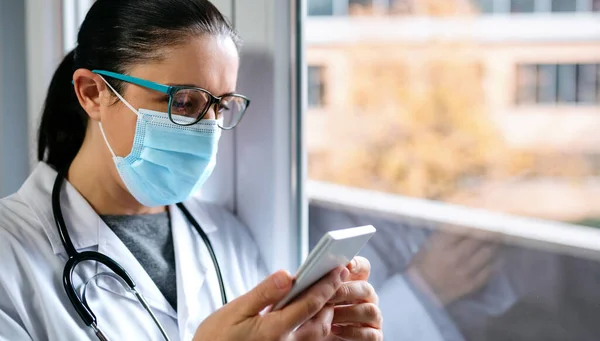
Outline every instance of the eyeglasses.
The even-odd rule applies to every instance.
[[[240,122],[250,103],[250,99],[240,94],[229,94],[219,97],[202,88],[187,86],[170,86],[157,83],[139,78],[103,70],[93,70],[91,72],[116,79],[169,95],[168,110],[168,117],[175,124],[183,126],[189,126],[198,123],[204,117],[211,107],[215,106],[215,114],[221,129],[227,130],[232,129]]]

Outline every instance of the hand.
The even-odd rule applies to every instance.
[[[353,341],[379,341],[383,340],[382,327],[382,315],[378,305],[379,299],[372,285],[367,282],[370,274],[370,264],[368,260],[362,257],[355,257],[348,266],[350,273],[348,281],[343,283],[334,296],[331,301],[335,304],[332,330],[332,334],[324,340],[329,341],[336,341],[340,340]]]
[[[444,306],[478,290],[486,284],[491,276],[493,264],[497,249],[497,245],[471,238],[442,232],[435,232],[427,243],[417,254],[412,261],[408,271],[416,271],[437,297]]]
[[[293,279],[287,272],[280,271],[270,276],[251,291],[227,304],[204,320],[197,329],[193,341],[306,341],[320,340],[329,335],[334,313],[333,304],[327,304],[349,275],[349,271],[343,267],[339,267],[314,285],[291,303],[279,311],[271,312],[266,309],[281,300],[291,290]]]

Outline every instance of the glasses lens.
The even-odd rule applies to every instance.
[[[174,94],[171,103],[171,109],[170,107],[171,118],[174,123],[184,125],[188,125],[197,121],[200,116],[204,113],[210,102],[210,96],[205,92],[193,89],[181,89]]]
[[[219,103],[218,110],[217,118],[219,121],[221,127],[225,129],[229,129],[235,127],[242,117],[248,105],[248,102],[245,98],[233,95],[229,95],[223,97]]]

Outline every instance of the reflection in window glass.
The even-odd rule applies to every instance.
[[[577,100],[579,103],[588,104],[595,103],[596,99],[596,91],[597,93],[596,84],[597,72],[595,64],[580,64],[577,68],[577,77],[578,81],[577,88]]]
[[[534,0],[511,0],[510,4],[511,12],[514,13],[531,13],[535,12],[535,7],[536,1]]]
[[[516,98],[518,104],[533,104],[536,102],[537,94],[537,67],[534,65],[518,65],[517,68],[517,85],[516,92],[517,90]]]
[[[557,95],[556,97],[557,89],[557,65],[551,64],[543,64],[538,66],[538,92],[537,96],[538,100],[538,103],[545,104],[556,103]]]
[[[577,98],[577,74],[576,65],[572,64],[566,64],[562,65],[558,65],[558,103],[572,103],[576,102]]]
[[[577,0],[552,0],[552,11],[555,12],[573,12],[577,10]]]
[[[324,86],[325,88],[323,77],[323,66],[308,66],[308,103],[309,107],[319,107],[323,106],[324,102]]]
[[[334,0],[308,0],[308,16],[332,16],[334,12]]]

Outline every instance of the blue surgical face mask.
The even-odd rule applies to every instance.
[[[216,164],[216,157],[221,130],[218,126],[218,120],[202,120],[196,124],[189,126],[183,126],[177,125],[170,121],[167,113],[159,112],[143,109],[136,110],[105,81],[118,98],[137,115],[137,120],[134,140],[131,152],[125,157],[116,156],[109,143],[101,123],[100,128],[122,181],[137,201],[146,206],[150,207],[174,204],[185,200],[197,191],[211,174]],[[183,116],[178,120],[186,120]]]

